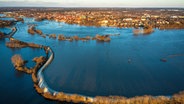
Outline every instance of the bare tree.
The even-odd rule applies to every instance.
[[[15,67],[19,67],[24,66],[25,62],[24,61],[20,55],[16,54],[17,55],[12,56],[11,60]]]

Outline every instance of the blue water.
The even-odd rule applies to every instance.
[[[11,28],[0,28],[0,31],[4,33],[8,33],[7,34],[11,32]]]
[[[160,59],[168,55],[173,54],[179,54],[184,53],[184,36],[181,30],[163,31],[155,30],[155,33],[148,36],[133,36],[130,29],[121,29],[122,33],[120,37],[112,37],[111,43],[100,43],[95,41],[83,42],[60,42],[56,44],[54,50],[55,54],[55,58],[53,62],[45,72],[45,76],[47,79],[49,84],[52,88],[70,93],[75,93],[84,94],[89,96],[104,95],[120,95],[129,97],[133,96],[149,94],[150,95],[170,95],[184,89],[184,76],[183,78],[184,70],[184,56],[168,59],[168,62],[165,63],[160,61]],[[129,57],[133,61],[129,64],[128,62]]]
[[[168,61],[164,63],[160,59],[173,54],[184,54],[184,30],[161,30],[155,29],[155,32],[149,35],[134,36],[131,28],[119,28],[97,27],[89,27],[76,25],[72,25],[50,21],[45,21],[41,22],[35,22],[36,24],[40,24],[36,27],[41,30],[46,34],[50,34],[55,33],[56,35],[63,34],[69,36],[77,35],[81,37],[90,36],[94,36],[97,34],[105,35],[103,34],[120,34],[120,36],[112,36],[111,39],[112,39],[110,43],[103,43],[94,41],[82,42],[81,41],[77,42],[60,41],[51,39],[45,39],[43,43],[50,45],[53,49],[55,53],[55,58],[53,62],[45,71],[45,76],[50,86],[54,89],[70,93],[77,93],[86,95],[90,96],[103,95],[120,95],[129,97],[133,96],[149,94],[150,95],[170,95],[179,91],[184,90],[184,76],[183,78],[184,70],[184,56],[176,57],[167,59]],[[132,61],[131,63],[127,63],[130,58]],[[41,42],[42,38],[38,41]]]
[[[4,17],[0,18],[0,20],[16,20],[13,18],[9,18]]]
[[[53,50],[55,54],[55,57],[53,61],[45,71],[44,73],[46,81],[51,88],[69,93],[76,93],[90,96],[103,95],[119,95],[128,97],[147,94],[150,95],[170,95],[178,92],[184,90],[184,56],[180,56],[171,58],[167,58],[167,62],[160,61],[160,59],[173,54],[184,54],[184,30],[162,30],[155,29],[155,32],[149,35],[144,35],[134,36],[131,28],[120,28],[98,27],[89,27],[76,25],[72,25],[50,21],[35,22],[32,18],[25,18],[25,23],[17,23],[18,30],[14,37],[15,38],[23,41],[46,45],[50,46]],[[0,66],[4,68],[2,73],[6,71],[6,77],[4,74],[3,79],[8,79],[8,76],[12,78],[14,85],[7,84],[0,90],[4,90],[8,87],[12,87],[12,91],[9,92],[5,98],[11,93],[11,95],[13,91],[17,93],[23,92],[27,92],[25,96],[38,99],[32,101],[32,103],[47,102],[49,101],[45,100],[34,91],[30,76],[23,74],[24,77],[20,78],[20,79],[10,73],[16,73],[10,61],[11,56],[16,52],[9,50],[11,54],[7,54],[7,49],[2,48],[2,57],[8,61]],[[44,34],[50,34],[55,33],[56,35],[61,34],[68,36],[77,35],[81,37],[90,36],[94,36],[97,34],[120,34],[120,36],[111,36],[111,42],[106,43],[93,41],[93,40],[85,42],[80,41],[76,42],[62,41],[47,38],[43,38],[38,35],[31,35],[27,33],[28,25],[26,24],[38,24],[37,29],[42,30]],[[29,48],[26,50],[18,50],[17,53],[22,53],[26,59],[32,58],[32,56],[27,54],[28,51],[33,52],[33,56],[41,54],[40,50],[36,52]],[[19,87],[15,86],[18,83],[24,83],[26,87],[19,92]],[[0,40],[1,43],[1,47],[4,47],[4,40]],[[10,82],[10,80],[5,80],[6,82]],[[131,59],[130,63],[127,61]],[[5,68],[7,64],[8,68]],[[28,80],[25,83],[24,80]],[[19,101],[15,99],[15,101]]]
[[[19,49],[15,49],[7,48],[5,45],[6,42],[10,40],[7,39],[0,39],[0,81],[0,90],[1,94],[0,95],[0,103],[3,104],[43,104],[48,104],[55,103],[47,100],[46,100],[35,91],[37,90],[34,89],[32,80],[31,75],[26,74],[15,70],[12,63],[11,62],[11,57],[16,54],[20,54],[24,60],[27,60],[28,62],[26,65],[29,67],[33,67],[35,64],[32,60],[34,57],[45,56],[45,54],[44,50],[39,49],[25,48]],[[9,33],[11,30],[7,28],[0,28],[0,31],[2,31],[6,33]]]
[[[5,14],[0,14],[0,18],[1,17],[5,16]]]

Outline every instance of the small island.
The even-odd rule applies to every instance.
[[[157,11],[140,9],[140,11],[135,14],[134,10],[118,9],[91,9],[87,10],[79,9],[70,10],[66,9],[64,13],[63,9],[59,10],[58,8],[52,9],[47,9],[43,8],[37,9],[21,9],[13,8],[14,12],[7,12],[5,16],[15,18],[15,21],[0,20],[0,27],[9,27],[14,26],[16,22],[24,23],[24,19],[21,17],[30,17],[34,18],[34,20],[38,22],[46,20],[53,20],[59,22],[64,22],[70,24],[75,24],[87,26],[95,26],[99,27],[103,26],[108,27],[127,28],[133,28],[132,34],[137,35],[141,34],[146,35],[151,34],[156,27],[161,30],[166,29],[184,29],[184,21],[183,23],[184,16],[180,15],[181,11],[171,12],[166,10],[162,11],[161,10]],[[8,38],[9,40],[4,44],[9,48],[15,49],[18,48],[26,48],[24,47],[43,49],[46,55],[44,56],[34,57],[31,61],[35,62],[35,66],[30,68],[25,65],[31,60],[24,60],[21,54],[16,54],[12,56],[11,60],[15,70],[23,72],[31,75],[35,90],[42,96],[47,99],[61,102],[94,104],[183,104],[184,100],[184,92],[182,91],[176,94],[169,96],[150,96],[152,95],[137,96],[130,98],[125,97],[121,96],[97,96],[93,97],[77,94],[71,94],[60,91],[57,91],[49,87],[46,82],[42,73],[45,69],[52,61],[54,58],[54,52],[51,47],[37,44],[35,43],[30,43],[19,40],[14,38],[13,35],[17,32],[18,28],[17,27],[13,27],[11,33],[7,34],[0,32],[0,38]],[[67,36],[61,33],[57,35],[56,33],[48,34],[44,33],[41,29],[37,29],[36,25],[29,25],[27,30],[24,30],[31,35],[38,35],[44,38],[54,39],[60,41],[88,41],[92,40],[99,42],[108,42],[112,41],[111,36],[118,36],[121,34],[105,34],[107,35],[96,34],[96,36],[90,37],[92,36],[79,37],[78,35],[72,36]],[[166,58],[162,58],[159,60],[166,63],[168,57],[174,57],[172,56],[168,56]],[[164,14],[168,16],[162,16],[161,13],[166,13]],[[131,59],[128,59],[128,63],[131,63]],[[130,15],[124,15],[128,13]],[[43,10],[46,12],[44,14]],[[7,7],[7,11],[9,10]]]

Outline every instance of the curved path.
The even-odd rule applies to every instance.
[[[143,103],[143,101],[152,102],[154,102],[158,100],[160,103],[162,102],[166,103],[174,101],[178,101],[179,98],[179,102],[184,102],[183,98],[184,100],[184,92],[180,94],[180,93],[171,97],[161,96],[147,96],[128,98],[123,97],[119,96],[115,96],[103,97],[102,96],[96,97],[95,98],[82,95],[73,94],[61,92],[59,92],[49,87],[44,78],[43,73],[44,69],[51,63],[54,58],[54,53],[50,47],[47,47],[46,51],[48,51],[49,57],[46,62],[42,65],[40,69],[36,69],[39,71],[33,71],[32,75],[35,74],[36,76],[36,81],[35,83],[33,79],[33,81],[36,86],[38,86],[38,88],[36,88],[36,91],[46,98],[52,100],[65,101],[78,103],[82,102],[83,103],[90,103],[107,104],[111,103],[118,104],[134,104],[136,100],[137,101],[141,102],[137,104],[146,104],[148,103]],[[12,32],[9,33],[9,38],[10,40],[15,33],[16,33],[17,29],[18,28],[14,27]],[[176,99],[175,97],[176,95]]]
[[[11,32],[9,33],[5,36],[3,37],[6,38],[10,38],[17,32],[17,28],[15,27],[13,27]]]
[[[9,38],[13,36],[17,31],[17,28],[15,27],[12,28],[13,31],[9,33],[9,37],[8,35]]]
[[[43,90],[42,96],[44,93],[48,93],[51,94],[47,96],[49,96],[49,99],[54,100],[56,100],[55,98],[57,95],[57,94],[61,93],[59,94],[63,93],[61,94],[65,96],[61,96],[60,95],[59,99],[56,99],[58,100],[63,99],[63,97],[66,97],[64,98],[67,101],[70,101],[78,103],[80,102],[87,103],[91,103],[95,100],[94,99],[93,97],[90,97],[82,95],[73,94],[61,92],[55,90],[50,88],[46,82],[44,78],[43,73],[44,69],[51,63],[54,58],[54,53],[50,47],[46,46],[45,47],[47,47],[46,51],[50,52],[46,54],[49,54],[49,58],[47,60],[40,69],[37,70],[39,71],[34,71],[36,72],[32,74],[37,74],[36,78],[38,82],[39,83],[34,83],[38,85],[41,90]],[[9,39],[13,39],[13,35],[17,32],[17,28],[15,27],[13,27],[12,30],[13,31],[9,33],[8,36]],[[60,100],[63,101],[65,100]],[[43,47],[45,46],[41,46]]]
[[[41,67],[37,73],[38,85],[41,89],[44,89],[44,92],[49,92],[51,95],[51,97],[57,96],[55,95],[59,93],[60,93],[60,92],[50,88],[46,82],[42,73],[43,73],[44,69],[51,63],[54,58],[54,53],[50,47],[47,47],[47,51],[51,54],[50,55],[48,59],[45,64]],[[82,95],[75,95],[75,96],[84,98],[83,99],[83,101],[79,101],[79,102],[83,102],[92,103],[94,100],[94,98]],[[74,102],[77,102],[72,100],[75,100],[70,98],[73,94],[61,92],[66,96],[67,96],[66,100],[70,100]]]

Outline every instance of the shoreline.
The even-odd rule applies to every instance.
[[[47,66],[51,63],[54,58],[54,53],[51,48],[47,46],[43,46],[43,47],[47,47],[46,51],[48,51],[47,55],[50,53],[49,57],[40,68],[38,66],[32,73],[32,79],[34,83],[35,90],[45,98],[47,99],[60,101],[64,101],[78,103],[98,103],[102,104],[107,103],[105,104],[112,103],[117,104],[115,103],[129,104],[132,102],[138,101],[141,102],[146,99],[148,99],[144,102],[153,101],[151,102],[155,101],[160,100],[160,103],[164,101],[164,102],[168,102],[171,103],[176,101],[179,102],[184,102],[182,99],[184,98],[184,92],[178,93],[180,94],[175,94],[169,97],[163,96],[145,96],[147,95],[136,97],[136,96],[131,98],[127,98],[122,96],[102,96],[90,97],[83,95],[73,94],[61,92],[56,91],[53,89],[52,89],[49,87],[44,79],[43,72]],[[12,32],[9,33],[10,36],[7,38],[13,38],[13,36],[16,32],[17,30],[16,26],[15,28]],[[176,96],[178,97],[175,97]],[[180,100],[177,100],[178,99]]]
[[[11,8],[16,10],[10,13],[6,13],[6,16],[11,17],[31,17],[35,18],[35,21],[51,20],[59,22],[64,22],[70,24],[76,24],[84,26],[95,26],[99,27],[103,26],[112,27],[117,27],[122,28],[131,27],[135,28],[142,27],[146,27],[150,26],[154,28],[168,29],[173,28],[173,29],[178,28],[182,29],[183,27],[184,29],[183,22],[184,16],[182,15],[183,11],[183,9],[179,10],[171,10],[166,8],[164,9],[155,8],[153,9],[150,8],[146,9],[145,8],[141,9],[130,9],[126,8],[126,9],[121,8],[117,9],[104,9],[96,8],[98,9],[84,8],[78,9],[72,8],[64,9],[66,8],[61,9],[57,8],[53,9],[51,8],[49,9],[45,8],[35,9],[34,11],[30,10],[22,9],[23,10],[18,10],[15,8]],[[161,14],[165,14],[164,16]],[[45,13],[42,12],[44,11]]]

